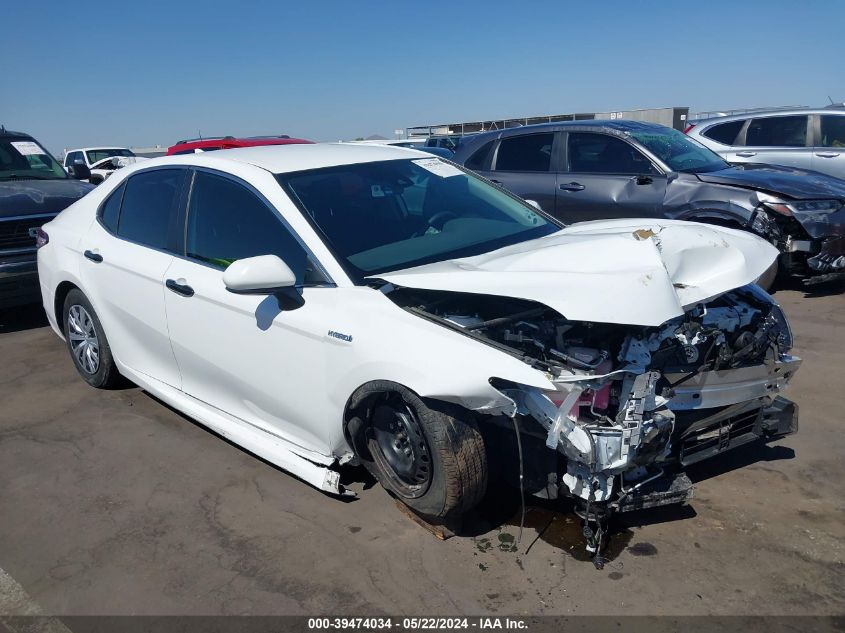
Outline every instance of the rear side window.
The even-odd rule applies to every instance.
[[[179,169],[161,169],[137,174],[130,177],[125,186],[117,233],[121,237],[148,246],[159,249],[167,249],[171,225],[175,220],[175,211],[183,170]]]
[[[480,170],[485,168],[488,164],[488,159],[495,141],[491,140],[484,145],[470,156],[470,158],[465,161],[465,167],[474,170]]]
[[[805,114],[798,116],[783,116],[752,119],[746,133],[746,146],[771,147],[802,147],[806,145],[807,124],[808,118]]]
[[[569,171],[575,173],[639,174],[647,174],[656,173],[649,159],[633,146],[624,141],[605,134],[576,132],[568,134],[568,159]]]
[[[495,171],[540,172],[549,172],[551,165],[551,156],[554,133],[534,134],[507,137],[501,140],[497,154]]]
[[[123,183],[110,195],[100,209],[100,221],[105,228],[112,233],[117,233],[118,221],[122,199],[126,184]]]
[[[296,275],[297,283],[317,283],[326,281],[316,270],[303,247],[271,209],[257,196],[245,187],[229,179],[204,172],[197,172],[192,189],[187,221],[186,256],[223,269],[236,260],[254,256],[273,254],[281,258]]]
[[[702,136],[710,139],[725,145],[733,145],[745,121],[746,120],[737,120],[714,125],[702,132]]]
[[[845,148],[845,115],[821,115],[821,126],[820,128],[821,136],[817,145],[824,147],[841,148]]]

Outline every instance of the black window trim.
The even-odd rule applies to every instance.
[[[197,173],[202,172],[221,177],[245,188],[262,202],[268,210],[279,222],[282,228],[290,233],[316,267],[318,271],[326,281],[301,284],[297,284],[295,288],[334,288],[338,286],[323,264],[311,249],[291,226],[283,215],[264,195],[248,182],[232,174],[214,169],[200,166],[190,166],[186,168],[190,171],[184,191],[183,200],[180,200],[179,216],[177,226],[182,226],[178,239],[178,251],[173,256],[188,262],[222,272],[222,267],[188,256],[186,248],[188,224],[188,212],[194,185]]]

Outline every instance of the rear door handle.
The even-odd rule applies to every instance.
[[[96,253],[90,250],[85,250],[83,254],[85,258],[86,258],[95,263],[99,263],[103,261],[103,256],[98,253]]]
[[[186,284],[180,284],[175,280],[171,279],[167,279],[165,284],[168,289],[182,296],[186,297],[190,297],[194,295],[194,292],[193,288]]]
[[[751,157],[756,156],[757,152],[746,151],[742,151],[735,154],[739,157]]]
[[[566,191],[581,191],[585,189],[585,186],[579,183],[575,182],[568,183],[563,183],[559,185],[559,189]]]
[[[815,154],[817,157],[826,158],[834,158],[839,156],[841,154],[834,152],[819,152]]]

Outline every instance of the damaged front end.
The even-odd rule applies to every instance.
[[[807,276],[809,281],[817,283],[845,276],[845,206],[839,199],[811,200],[787,200],[757,191],[758,205],[751,220],[750,228],[776,246],[781,253],[780,262],[786,274]]]
[[[514,355],[544,373],[555,388],[547,391],[492,378],[491,383],[512,401],[521,432],[537,439],[538,454],[527,454],[525,460],[548,464],[550,472],[541,473],[542,484],[531,491],[545,497],[571,496],[578,499],[590,550],[597,551],[601,547],[602,521],[611,513],[688,501],[693,487],[681,470],[689,465],[753,440],[784,436],[797,431],[797,406],[779,395],[802,361],[788,354],[793,340],[781,307],[755,285],[747,285],[686,309],[683,315],[656,327],[570,321],[550,308],[533,301],[464,293],[393,288],[389,298],[406,309]],[[557,456],[551,460],[541,457],[542,446]]]

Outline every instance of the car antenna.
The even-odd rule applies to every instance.
[[[829,100],[831,105],[835,105],[835,104],[831,97],[828,94],[828,98]]]

